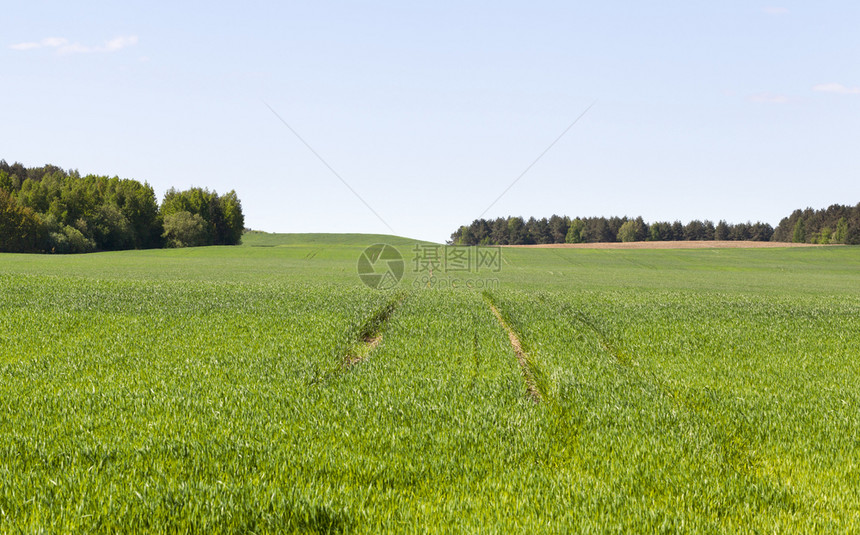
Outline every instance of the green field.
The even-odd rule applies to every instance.
[[[255,235],[246,233],[244,246],[103,253],[75,256],[0,255],[0,533],[13,532],[519,532],[859,532],[860,515],[860,249],[852,246],[797,249],[644,250],[504,249],[499,271],[473,274],[479,285],[413,284],[411,239],[357,235]],[[379,292],[362,285],[355,268],[363,247],[377,241],[398,246],[408,271],[397,289]],[[493,304],[522,343],[526,366],[520,364]]]

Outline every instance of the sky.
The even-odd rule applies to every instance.
[[[35,2],[4,5],[4,30],[0,36],[0,159],[32,166],[46,165],[149,182],[160,199],[168,188],[206,187],[222,193],[234,188],[242,202],[248,228],[273,232],[356,232],[394,234],[443,243],[458,226],[480,217],[626,216],[657,220],[763,221],[775,225],[796,208],[860,203],[860,3],[847,1],[775,1],[553,2],[391,1],[239,2],[224,6],[211,2]]]

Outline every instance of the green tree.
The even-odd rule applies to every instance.
[[[87,228],[91,234],[91,238],[102,250],[122,250],[134,247],[135,235],[134,230],[128,220],[114,204],[103,204],[97,208],[87,222]]]
[[[834,231],[832,242],[840,244],[845,243],[846,238],[848,230],[848,225],[847,221],[845,217],[841,217],[837,223],[835,233]]]
[[[480,244],[485,245],[490,243],[490,236],[491,228],[489,223],[484,219],[478,219],[472,222],[471,229],[472,233],[476,241]]]
[[[552,243],[564,243],[570,226],[570,219],[556,215],[552,215],[549,220],[550,233],[552,241]]]
[[[793,243],[806,243],[806,232],[805,223],[803,218],[797,220],[797,222],[794,227],[792,238]]]
[[[13,192],[12,180],[9,174],[4,170],[0,170],[0,188],[8,193]]]
[[[95,242],[85,237],[81,231],[73,227],[66,226],[59,232],[52,232],[49,239],[50,245],[50,252],[60,254],[90,253],[96,249]]]
[[[612,242],[617,241],[617,230],[613,230],[613,224],[617,223],[619,229],[623,222],[620,218],[613,218],[612,223],[604,217],[592,217],[584,220],[586,225],[583,234],[583,241],[589,243]]]
[[[703,240],[714,240],[715,228],[713,222],[709,220],[705,220],[703,224],[704,228],[703,235]]]
[[[586,227],[585,223],[581,218],[576,218],[570,222],[570,225],[567,232],[565,240],[566,243],[583,243],[585,239],[584,236],[585,227]]]
[[[770,241],[774,233],[774,229],[772,228],[770,224],[758,222],[752,226],[750,230],[750,239],[754,241]]]
[[[151,186],[147,183],[142,184],[134,180],[112,180],[110,189],[105,200],[116,206],[128,222],[131,229],[131,242],[130,246],[139,249],[157,247],[161,246],[161,235],[163,231],[156,195]]]
[[[35,181],[27,178],[23,183],[18,194],[18,201],[22,206],[30,208],[36,212],[43,213],[47,211],[49,203],[48,191],[43,186],[40,181]]]
[[[643,241],[647,231],[644,224],[640,218],[629,220],[622,224],[617,235],[619,241],[624,242],[628,242]]]
[[[730,239],[730,230],[729,226],[726,221],[720,220],[716,226],[714,234],[714,239],[718,241],[724,241]]]
[[[470,226],[465,225],[460,227],[460,229],[451,236],[451,243],[454,245],[464,245],[468,246],[472,245],[476,245],[476,240],[472,233]]]
[[[658,222],[648,225],[648,241],[671,241],[673,238],[673,232],[671,223],[665,222]]]
[[[528,236],[525,226],[525,223],[522,217],[510,217],[507,222],[508,238],[508,243],[512,245],[517,245],[526,244]]]
[[[164,232],[163,236],[168,247],[189,247],[209,245],[212,243],[212,238],[209,225],[201,216],[185,211],[181,211],[170,214],[164,218]]]
[[[204,220],[211,238],[211,244],[220,245],[235,245],[241,242],[241,237],[244,230],[244,216],[242,212],[241,204],[234,190],[220,197],[216,192],[200,188],[193,188],[183,191],[178,191],[172,188],[166,192],[159,212],[166,222],[168,216],[181,212],[187,212],[198,216]]]
[[[636,228],[635,241],[645,241],[649,234],[649,226],[640,215],[634,220],[636,224]]]
[[[506,219],[500,217],[492,222],[490,236],[492,244],[505,245],[509,244],[508,240],[507,223]]]
[[[210,211],[209,206],[211,202],[216,195],[209,191],[198,187],[194,187],[184,191],[179,191],[174,188],[169,189],[165,194],[160,210],[163,217],[182,211],[186,211],[192,214],[196,214],[204,218],[208,217]]]
[[[706,224],[699,220],[692,220],[684,228],[684,239],[690,241],[699,241],[708,239],[707,236],[707,228]]]
[[[606,220],[606,226],[603,233],[604,235],[600,241],[611,242],[619,241],[618,236],[618,232],[623,224],[628,221],[627,217],[620,217],[614,216]]]
[[[221,236],[221,243],[224,245],[237,245],[241,243],[242,236],[244,232],[244,218],[241,203],[235,191],[231,191],[220,197],[218,201],[220,205],[223,219],[224,230]],[[476,236],[480,240],[483,236]]]
[[[527,239],[528,243],[546,244],[552,243],[552,238],[549,224],[546,218],[538,219],[531,217],[526,223],[526,233],[528,237]]]
[[[40,219],[31,209],[20,206],[14,198],[4,189],[0,189],[0,252],[14,252],[18,253],[37,252],[44,250],[47,240],[45,229]]]
[[[183,192],[172,189],[166,193],[163,209],[159,209],[158,201],[151,186],[134,180],[94,175],[81,176],[76,170],[65,171],[54,165],[26,168],[20,162],[10,165],[0,159],[0,189],[6,192],[14,205],[8,203],[4,206],[7,219],[14,215],[19,224],[32,216],[42,229],[37,248],[44,251],[77,252],[84,250],[106,250],[159,247],[163,246],[163,217],[180,212],[196,214],[205,221],[209,243],[236,244],[240,242],[244,228],[244,218],[239,200],[234,190],[220,198],[216,192],[196,187]],[[32,233],[25,238],[21,236],[13,237],[16,242],[32,240]],[[13,236],[3,236],[7,247],[12,247]]]
[[[751,225],[748,223],[740,223],[734,225],[730,227],[729,234],[729,239],[739,241],[746,241],[751,239]]]

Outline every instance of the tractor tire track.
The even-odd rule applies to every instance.
[[[398,294],[377,311],[361,325],[356,341],[346,351],[342,359],[341,368],[346,370],[366,360],[380,344],[383,338],[382,332],[394,311],[407,297],[403,294]]]
[[[485,293],[484,297],[489,307],[502,327],[507,333],[521,370],[522,375],[525,383],[529,398],[537,404],[543,399],[543,395],[539,386],[533,364],[524,350],[518,335],[513,328],[504,318],[502,314],[489,295]]]

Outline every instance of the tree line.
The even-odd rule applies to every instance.
[[[825,209],[816,210],[809,208],[802,210],[796,210],[789,216],[782,219],[774,234],[774,241],[808,243],[818,243],[860,244],[860,202],[856,206],[832,205]]]
[[[10,164],[0,159],[0,252],[55,253],[79,253],[116,250],[209,245],[234,245],[240,243],[245,224],[241,204],[234,190],[223,196],[207,189],[197,188],[181,191],[170,188],[159,206],[154,190],[149,184],[130,179],[93,175],[81,176],[77,170],[64,170],[54,165],[26,168],[20,163]]]
[[[509,245],[649,241],[778,241],[783,242],[860,244],[860,204],[854,207],[835,205],[823,210],[797,210],[782,220],[775,229],[769,223],[751,222],[732,224],[722,220],[716,224],[708,220],[694,220],[685,224],[680,221],[646,223],[642,217],[631,218],[623,217],[575,217],[554,215],[549,218],[537,218],[508,217],[491,220],[479,219],[461,227],[451,235],[450,243],[458,245]]]

